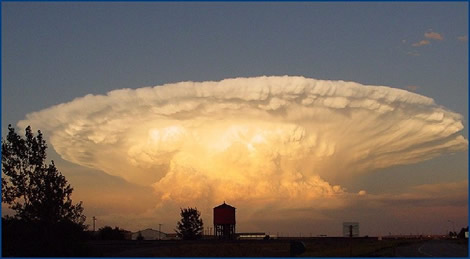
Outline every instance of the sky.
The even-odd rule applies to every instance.
[[[468,4],[455,2],[373,3],[241,3],[100,3],[12,2],[2,4],[2,137],[9,123],[21,130],[28,125],[43,131],[49,146],[48,153],[74,188],[73,200],[83,201],[89,225],[93,216],[98,217],[97,226],[112,225],[135,231],[163,224],[162,232],[174,232],[181,207],[198,207],[207,228],[212,222],[211,209],[224,201],[237,208],[237,230],[282,234],[341,235],[343,221],[358,221],[363,235],[381,235],[405,233],[446,233],[454,225],[459,229],[468,224]]]

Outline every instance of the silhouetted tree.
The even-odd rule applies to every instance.
[[[48,166],[46,163],[46,152],[47,146],[41,132],[34,136],[30,127],[28,126],[25,131],[25,138],[23,138],[16,133],[13,127],[9,124],[6,139],[2,139],[2,203],[8,204],[16,213],[15,217],[25,221],[38,221],[51,224],[63,221],[69,221],[83,226],[86,217],[81,213],[83,212],[82,203],[72,204],[71,196],[73,189],[62,174],[58,171],[53,161]]]
[[[123,229],[121,229],[117,227],[113,228],[109,226],[106,226],[99,229],[99,235],[102,240],[124,240],[126,237],[126,232],[130,232]]]
[[[77,204],[72,204],[71,195],[73,190],[64,177],[57,169],[53,161],[46,165],[46,152],[47,146],[40,130],[35,137],[28,125],[26,129],[24,138],[18,135],[9,124],[6,139],[2,139],[2,202],[16,212],[13,217],[7,216],[2,218],[2,256],[81,256],[86,256],[88,252],[82,242],[86,238],[83,231],[86,227],[84,223],[85,219],[81,202]]]
[[[458,238],[463,239],[465,238],[465,232],[468,232],[468,226],[465,228],[461,228],[461,229],[458,235],[457,236]]]
[[[202,238],[203,228],[203,222],[200,216],[200,212],[195,208],[188,208],[186,209],[182,209],[180,214],[182,218],[177,224],[177,229],[175,230],[178,236],[179,237],[185,240],[191,240],[198,239]]]
[[[86,234],[81,226],[69,221],[64,221],[49,225],[42,224],[38,222],[26,221],[9,217],[2,217],[2,257],[38,257],[36,256],[57,257],[72,256],[77,257],[88,256],[88,250],[82,241],[86,239]]]

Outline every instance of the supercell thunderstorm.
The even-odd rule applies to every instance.
[[[63,159],[121,177],[132,183],[154,187],[159,199],[158,203],[201,204],[214,205],[222,200],[268,204],[273,201],[279,206],[306,206],[315,199],[340,195],[346,190],[334,184],[336,179],[372,172],[377,169],[423,161],[443,154],[467,150],[468,142],[460,133],[463,128],[462,116],[438,105],[430,98],[403,90],[380,86],[368,86],[351,82],[318,80],[300,77],[284,76],[228,79],[217,82],[183,82],[153,87],[115,90],[105,95],[89,95],[29,115],[17,125],[23,128],[29,125],[46,133],[52,146]]]

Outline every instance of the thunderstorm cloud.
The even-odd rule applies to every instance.
[[[223,200],[254,204],[275,202],[282,207],[300,205],[307,206],[312,201],[344,194],[346,189],[334,184],[336,179],[369,173],[381,168],[420,162],[443,154],[467,150],[468,142],[460,133],[463,128],[462,116],[436,104],[433,99],[403,90],[382,86],[363,85],[352,82],[318,80],[301,77],[269,77],[227,79],[219,82],[183,82],[152,87],[114,90],[104,95],[89,95],[27,115],[17,126],[24,128],[29,125],[44,132],[55,151],[64,159],[77,164],[98,169],[136,184],[153,187],[159,198],[157,204],[172,203],[193,205],[196,201],[213,205]],[[325,201],[315,206],[342,206]],[[354,195],[367,196],[366,189]]]

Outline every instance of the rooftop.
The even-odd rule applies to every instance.
[[[224,203],[216,207],[214,207],[214,209],[219,208],[230,208],[234,209],[236,208],[225,203],[225,200]]]

